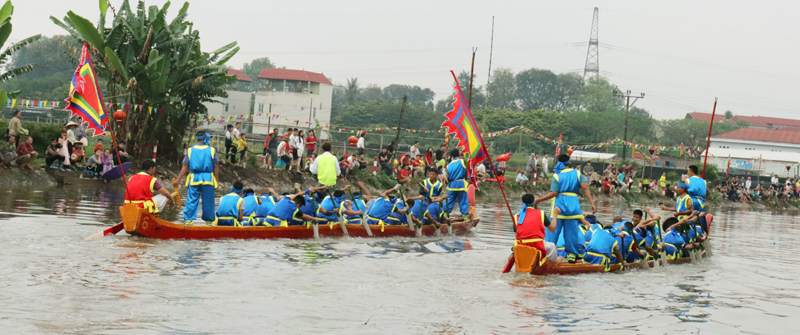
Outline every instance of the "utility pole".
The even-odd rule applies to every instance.
[[[398,150],[401,127],[406,104],[407,102],[407,95],[404,95],[403,100],[401,107],[398,126],[397,127],[397,131],[395,139],[393,143],[392,142],[392,146],[394,150]]]
[[[645,97],[645,93],[640,93],[640,95],[636,96],[631,95],[631,91],[627,89],[627,93],[623,94],[620,92],[614,91],[612,95],[626,98],[625,114],[624,133],[623,143],[622,160],[624,161],[626,158],[627,141],[628,121],[629,110],[632,105],[639,99]],[[633,102],[631,102],[631,98],[634,98]]]
[[[271,125],[271,102],[269,105],[268,118],[267,135],[268,137],[270,133],[271,135],[271,131],[273,130],[270,129]]]
[[[489,94],[490,96],[489,87],[491,75],[491,67],[493,50],[493,46],[494,24],[494,17],[493,15],[492,22],[492,31],[491,36],[490,51],[489,68],[487,78],[486,95],[485,99],[486,99],[484,107],[485,109],[488,108]]]
[[[469,94],[468,107],[471,109],[472,91],[474,74],[474,65],[476,52],[477,48],[473,48],[472,56],[472,60],[470,76],[469,90]]]

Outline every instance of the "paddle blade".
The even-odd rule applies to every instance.
[[[124,228],[124,224],[123,222],[119,222],[113,226],[104,230],[85,239],[86,241],[95,239],[101,237],[110,235],[114,235],[116,234]]]
[[[506,265],[504,267],[502,271],[502,273],[509,273],[514,266],[515,262],[515,261],[514,257],[510,257]]]

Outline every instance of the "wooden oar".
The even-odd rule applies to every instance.
[[[332,193],[331,193],[330,197],[334,206],[334,211],[337,218],[338,223],[339,223],[343,233],[344,237],[349,237],[349,233],[346,226],[346,222],[341,221],[343,218],[340,212],[337,210],[338,206],[336,206],[336,203]]]
[[[373,237],[373,234],[370,227],[366,221],[366,207],[363,212],[362,211],[363,215],[359,214],[359,218],[367,233],[369,237]],[[362,210],[359,208],[358,202],[353,197],[352,190],[351,192],[348,188],[348,192],[352,201],[355,206],[357,211],[358,211]]]
[[[313,231],[313,235],[315,239],[319,239],[320,237],[319,233],[318,222],[312,222],[313,228],[312,226]],[[317,207],[315,199],[315,195],[312,193],[310,197],[312,200],[312,213],[314,209],[316,207]]]
[[[415,226],[416,226],[413,222],[409,213],[409,208],[407,208],[406,213],[407,222],[409,226],[412,231],[415,230]],[[404,207],[407,207],[407,203],[405,201],[405,197],[402,191],[402,186],[398,184],[397,184],[396,188],[399,192],[402,199],[404,203]],[[416,229],[416,237],[421,237],[422,235],[422,227],[418,227],[418,229]]]
[[[501,273],[509,273],[512,269],[515,263],[515,260],[513,252],[508,261],[504,267]]]
[[[111,227],[104,230],[89,237],[84,240],[88,241],[91,240],[105,236],[112,235],[114,235],[120,231],[124,228],[124,224],[123,222],[119,222]]]

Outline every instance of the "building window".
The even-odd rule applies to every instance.
[[[259,110],[257,111],[262,112],[264,111],[264,104],[262,103],[263,104],[259,104]]]
[[[228,112],[229,110],[229,104],[225,103],[227,104],[224,104],[224,108],[225,112]]]

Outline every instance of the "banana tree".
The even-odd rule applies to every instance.
[[[144,106],[129,110],[125,129],[116,130],[129,140],[128,146],[137,157],[144,158],[151,147],[157,143],[161,146],[159,153],[161,158],[179,158],[180,141],[184,136],[193,115],[207,113],[204,102],[215,102],[218,97],[228,97],[222,86],[235,82],[235,78],[226,74],[227,70],[224,64],[239,51],[235,41],[211,52],[201,52],[199,31],[193,29],[193,23],[186,20],[189,4],[185,3],[172,20],[167,20],[167,13],[172,3],[168,2],[161,7],[155,6],[146,7],[145,1],[138,1],[135,11],[128,0],[124,0],[117,12],[104,0],[100,0],[100,16],[97,25],[71,11],[61,20],[51,17],[52,21],[78,40],[91,45],[96,71],[107,83],[105,95],[108,102]],[[109,10],[113,17],[107,27],[106,16]]]
[[[35,64],[25,65],[11,69],[5,67],[13,53],[31,43],[41,38],[40,34],[27,38],[17,43],[13,44],[0,54],[0,67],[4,68],[4,71],[0,72],[0,82],[4,82],[12,78],[31,71],[35,66]],[[13,13],[13,6],[10,0],[0,7],[0,48],[2,48],[12,31],[11,16]],[[0,90],[0,106],[5,106],[9,93],[4,90]],[[19,92],[10,92],[11,96]]]

